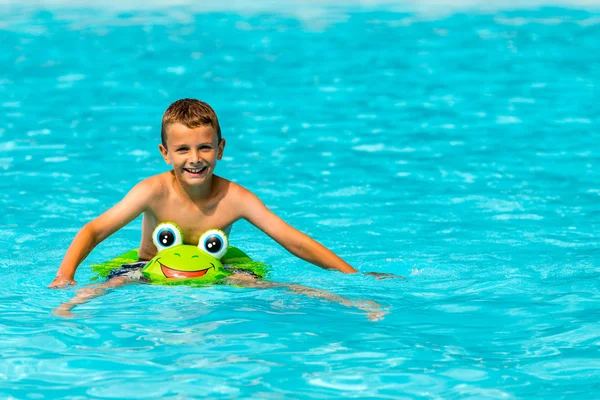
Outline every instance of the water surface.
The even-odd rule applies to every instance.
[[[600,211],[598,69],[599,16],[596,11],[544,7],[530,10],[460,11],[434,16],[384,5],[318,7],[318,12],[290,12],[283,7],[248,12],[241,8],[190,11],[184,7],[148,7],[136,11],[105,8],[22,6],[1,7],[0,96],[0,212],[3,286],[0,290],[0,395],[21,398],[187,398],[191,397],[314,398],[347,397],[398,398],[524,398],[589,398],[600,389],[598,226]],[[74,293],[47,289],[73,236],[81,226],[119,200],[139,180],[167,169],[158,152],[161,113],[174,99],[193,96],[209,102],[217,111],[228,146],[216,172],[250,189],[286,221],[320,241],[360,270],[406,275],[406,280],[382,280],[323,271],[294,257],[245,221],[234,225],[230,241],[273,267],[272,280],[297,283],[351,298],[375,300],[390,311],[383,321],[371,322],[362,311],[281,291],[214,287],[205,290],[137,285],[116,290],[76,309],[76,319],[60,319],[50,311]],[[139,219],[101,244],[76,272],[80,288],[91,282],[91,263],[104,261],[139,244]]]

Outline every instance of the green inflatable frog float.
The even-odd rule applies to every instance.
[[[201,235],[197,246],[183,244],[183,234],[177,225],[170,222],[158,224],[152,235],[153,242],[159,252],[143,268],[141,272],[146,279],[152,283],[167,285],[179,284],[192,285],[204,285],[218,283],[235,272],[247,273],[261,279],[266,277],[268,270],[264,263],[254,261],[242,251],[228,244],[228,237],[223,231],[216,229],[210,229]],[[111,271],[124,265],[136,263],[138,259],[138,250],[132,250],[106,263],[93,265],[94,271],[101,277],[108,277]]]

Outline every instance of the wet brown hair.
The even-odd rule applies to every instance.
[[[186,98],[175,101],[171,104],[164,113],[162,118],[161,137],[162,144],[166,149],[166,131],[170,124],[180,123],[191,129],[201,126],[207,125],[211,125],[217,134],[219,144],[221,141],[221,131],[217,116],[211,106],[204,102],[196,99]]]

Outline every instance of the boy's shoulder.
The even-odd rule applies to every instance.
[[[164,188],[167,184],[171,182],[173,178],[171,171],[165,171],[167,172],[160,173],[146,178],[139,182],[138,185],[143,186],[149,189],[157,189]]]
[[[214,199],[217,201],[222,201],[234,210],[241,211],[256,203],[257,196],[248,189],[239,184],[215,175],[215,188]]]
[[[134,188],[143,193],[150,198],[153,198],[158,196],[163,195],[168,193],[170,187],[172,187],[172,177],[169,171],[154,175],[144,179],[136,184]]]
[[[249,195],[253,195],[251,191],[239,184],[226,179],[219,176],[214,175],[215,179],[216,177],[215,183],[218,191],[222,191],[228,196],[235,197],[233,198],[245,197]]]
[[[228,206],[228,210],[239,218],[246,218],[252,214],[256,214],[257,210],[260,210],[265,207],[259,197],[250,190],[240,184],[221,178],[222,180],[221,184],[224,189],[222,198]]]

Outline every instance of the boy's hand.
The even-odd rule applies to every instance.
[[[385,279],[394,278],[401,279],[405,279],[405,277],[403,276],[395,275],[390,273],[370,272],[365,272],[364,275],[374,276],[377,279]]]
[[[74,314],[70,311],[72,307],[67,305],[62,305],[54,309],[52,312],[53,315],[66,318],[70,318],[75,317],[75,314]]]
[[[67,277],[57,276],[48,287],[49,288],[63,288],[76,285],[77,282],[73,279],[73,277],[69,278]]]

